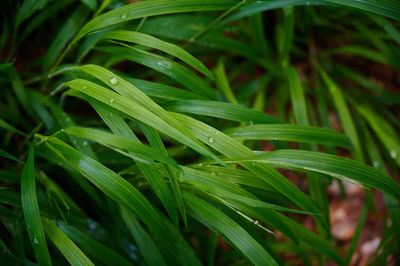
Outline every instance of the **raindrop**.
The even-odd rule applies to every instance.
[[[216,131],[215,134],[218,135],[219,133],[219,131]]]
[[[215,141],[216,140],[212,137],[209,137],[208,139],[209,143],[214,143]]]
[[[110,80],[109,80],[112,85],[117,85],[118,83],[118,79],[115,77],[111,77]]]
[[[111,104],[114,103],[115,99],[114,98],[110,98],[110,102]]]
[[[83,86],[82,89],[85,90],[87,89],[87,86]]]
[[[390,151],[390,156],[394,159],[398,158],[397,157],[397,151],[393,150]]]
[[[199,163],[199,167],[202,167],[203,165],[203,163]]]
[[[215,172],[211,172],[211,175],[215,176],[217,174]]]
[[[120,17],[121,19],[125,19],[129,16],[126,14],[121,14]]]
[[[250,120],[249,124],[251,125],[255,124],[253,122],[253,120]]]
[[[83,144],[83,146],[87,146],[88,145],[88,141],[84,141]]]
[[[373,167],[378,168],[379,166],[379,162],[378,161],[374,161],[373,163]]]
[[[61,132],[65,131],[63,130],[65,129],[61,129]]]
[[[168,69],[171,68],[171,62],[164,60],[161,61],[160,62],[159,60],[158,65]]]
[[[256,225],[259,223],[258,220],[254,220],[253,223]]]
[[[34,244],[39,244],[39,242],[36,236],[35,236],[33,240]]]

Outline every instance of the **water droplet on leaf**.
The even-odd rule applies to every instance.
[[[161,61],[160,62],[159,60],[158,65],[168,69],[171,68],[171,62],[164,60]]]
[[[39,244],[39,242],[36,236],[35,236],[33,240],[34,244]]]
[[[393,150],[390,151],[390,156],[394,159],[398,158],[397,157],[397,151]]]
[[[125,19],[129,16],[126,14],[121,14],[120,17],[121,19]]]
[[[215,141],[216,140],[212,137],[209,137],[208,139],[209,143],[214,143]]]
[[[114,98],[110,98],[110,102],[111,104],[114,103],[115,99]]]
[[[115,77],[111,77],[110,80],[109,80],[112,85],[117,85],[118,83],[118,79]]]

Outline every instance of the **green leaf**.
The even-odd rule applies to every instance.
[[[200,140],[229,158],[253,156],[256,154],[245,146],[221,132],[204,123],[203,123],[192,118],[181,114],[174,114],[175,117],[193,134]],[[319,213],[319,209],[313,201],[297,187],[276,170],[266,165],[255,163],[249,163],[245,162],[240,165],[256,174],[260,178],[264,180],[298,206],[299,206],[308,212],[315,213]]]
[[[240,140],[271,140],[288,141],[310,143],[316,143],[341,147],[352,149],[351,143],[348,137],[341,133],[330,129],[310,126],[300,126],[289,124],[278,124],[268,125],[260,124],[258,125],[243,126],[234,128],[229,128],[223,132],[234,138]]]
[[[6,63],[0,64],[0,71],[10,68],[14,63],[15,62],[8,62],[10,63]]]
[[[2,119],[0,119],[0,127],[1,127],[12,132],[18,133],[19,134],[23,136],[26,136],[26,134],[19,130],[14,127]]]
[[[173,198],[169,189],[166,183],[163,179],[159,172],[154,165],[152,158],[148,163],[144,163],[140,161],[135,161],[140,170],[148,181],[163,204],[164,205],[174,224],[178,224],[178,219],[176,209]],[[93,106],[105,123],[111,130],[115,135],[122,136],[128,139],[137,143],[140,143],[140,141],[132,131],[125,121],[122,119],[117,111],[93,99],[87,99],[90,103]],[[128,152],[133,156],[136,154],[133,152]]]
[[[27,161],[23,169],[21,176],[21,200],[23,213],[26,226],[28,233],[37,261],[41,265],[52,265],[47,244],[44,233],[42,223],[40,217],[40,213],[37,198],[36,192],[36,188],[34,171],[34,148],[35,147],[31,146],[29,152]]]
[[[369,166],[353,160],[337,156],[318,152],[295,150],[281,150],[268,152],[244,159],[244,161],[264,162],[271,166],[275,167],[293,169],[295,170],[317,172],[332,176],[340,179],[347,178],[355,180],[369,187],[374,188],[386,193],[391,196],[400,200],[400,186],[392,178]]]
[[[166,265],[166,264],[158,249],[156,245],[151,238],[147,233],[142,227],[135,217],[130,211],[125,208],[121,207],[121,215],[130,232],[134,238],[147,264],[151,266]]]
[[[0,156],[4,157],[11,160],[18,162],[23,163],[23,162],[14,156],[1,149],[0,150]]]
[[[234,103],[232,104],[237,104],[238,102],[234,95],[230,86],[229,83],[227,76],[226,77],[225,67],[224,63],[222,59],[220,59],[217,65],[214,70],[217,80],[217,86],[223,93],[229,102]]]
[[[82,265],[80,266],[94,265],[89,259],[75,244],[60,228],[47,218],[42,217],[42,222],[44,225],[45,230],[47,235],[54,244],[60,251],[68,261],[71,265],[75,266]]]
[[[225,24],[239,19],[245,17],[261,12],[269,10],[274,9],[285,7],[307,5],[327,5],[347,7],[362,11],[366,11],[398,20],[400,20],[400,7],[396,0],[366,0],[362,1],[352,0],[271,0],[267,1],[258,1],[250,3],[242,7],[235,13],[222,22]]]
[[[183,101],[176,101],[170,102],[165,105],[165,108],[170,111],[188,113],[200,115],[204,115],[214,117],[221,118],[238,122],[243,122],[252,124],[265,123],[282,123],[279,119],[265,113],[261,112],[241,106],[233,104],[222,102],[212,101],[190,100]]]
[[[393,128],[391,124],[373,111],[369,107],[361,105],[356,105],[358,112],[361,114],[371,127],[384,145],[392,158],[400,167],[400,143],[399,136],[395,129]]]
[[[221,0],[217,1],[205,0],[176,0],[172,1],[168,0],[152,0],[148,1],[141,1],[130,5],[126,5],[110,11],[96,17],[83,26],[72,42],[73,44],[87,34],[107,26],[139,18],[165,14],[184,12],[206,11],[221,10],[227,9],[236,3],[235,1],[229,0]]]
[[[62,160],[66,162],[72,167],[78,171],[104,193],[119,204],[129,209],[162,241],[164,248],[168,249],[172,254],[180,259],[178,252],[180,249],[184,249],[187,257],[191,258],[191,261],[198,262],[198,260],[189,246],[172,225],[165,219],[161,215],[147,199],[134,187],[130,183],[114,172],[93,159],[81,153],[65,143],[58,139],[53,137],[48,137],[46,143],[49,148],[55,151],[55,154]],[[172,241],[175,245],[170,245]]]
[[[350,139],[354,148],[353,154],[355,158],[360,161],[364,161],[363,157],[361,145],[359,139],[355,125],[346,102],[344,97],[340,89],[332,80],[323,69],[319,68],[321,75],[327,86],[329,90],[340,118],[343,127],[346,134]]]
[[[95,239],[82,232],[74,227],[64,222],[58,221],[57,224],[60,229],[79,246],[89,254],[96,258],[103,263],[107,265],[133,265],[127,259],[121,256],[115,251],[106,246],[99,242]]]
[[[186,67],[168,58],[138,49],[134,47],[102,47],[96,48],[96,50],[109,53],[118,58],[135,62],[146,66],[162,73],[174,79],[193,92],[209,99],[216,99],[215,92],[208,83]]]
[[[198,94],[193,93],[182,89],[180,89],[159,83],[143,80],[130,78],[126,77],[125,79],[131,83],[146,94],[152,97],[169,100],[189,100],[193,99],[206,100],[207,98]]]
[[[307,126],[309,125],[307,112],[305,96],[301,82],[299,77],[294,67],[289,66],[285,68],[287,78],[289,82],[289,86],[293,111],[297,124],[301,126]]]
[[[58,58],[62,50],[67,44],[69,40],[73,37],[75,33],[77,33],[81,26],[85,22],[88,15],[88,9],[84,6],[80,6],[73,12],[64,25],[55,37],[48,50],[43,60],[42,67],[44,69],[49,69]]]
[[[91,140],[107,146],[111,146],[119,149],[126,150],[132,152],[128,154],[133,156],[135,160],[138,160],[144,163],[148,163],[153,160],[157,160],[164,163],[171,165],[177,168],[179,168],[176,162],[172,158],[168,157],[149,147],[145,145],[138,143],[127,138],[109,133],[102,130],[90,128],[86,128],[74,126],[67,128],[62,131],[82,138]]]
[[[197,197],[190,193],[185,192],[183,195],[186,202],[189,208],[188,210],[191,215],[207,226],[212,226],[217,230],[235,246],[239,250],[255,265],[278,265],[276,261],[271,256],[251,235],[225,214],[205,201]]]
[[[111,39],[128,42],[135,43],[156,49],[164,52],[178,58],[201,73],[208,77],[212,80],[216,80],[214,76],[207,68],[203,63],[191,55],[186,51],[177,45],[166,42],[159,39],[150,35],[138,32],[122,30],[117,31],[109,32],[104,35],[101,39]]]
[[[122,96],[94,83],[87,81],[78,79],[68,82],[65,85],[90,96],[142,122],[152,127],[186,145],[192,148],[205,156],[219,161],[220,160],[201,144],[181,125],[177,121],[145,95],[141,91],[134,87],[128,82],[114,75],[110,72],[101,68],[97,68],[98,71],[92,71],[100,78],[107,81],[109,83],[115,79],[117,84],[111,86],[125,96]],[[87,66],[86,70],[93,66]],[[142,107],[144,104],[146,108]],[[148,107],[151,111],[147,110]]]

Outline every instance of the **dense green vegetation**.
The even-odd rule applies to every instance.
[[[375,190],[384,193],[386,214],[382,215],[383,229],[379,246],[369,263],[383,266],[388,257],[400,252],[400,188],[398,181],[400,162],[399,118],[400,94],[392,88],[399,88],[400,50],[400,2],[396,0],[280,0],[247,1],[227,0],[146,0],[130,4],[120,0],[28,0],[18,1],[6,0],[1,2],[0,69],[0,259],[2,265],[65,265],[242,265],[311,264],[325,265],[329,261],[339,265],[349,265],[368,212],[376,212],[373,194]],[[355,182],[363,187],[365,195],[364,207],[350,245],[344,249],[333,236],[330,228],[328,186],[333,182]],[[303,218],[309,216],[315,221],[316,233],[302,225]],[[379,80],[385,73],[397,73],[397,79]],[[306,180],[307,188],[300,188],[293,179]],[[220,237],[232,248],[221,249]]]

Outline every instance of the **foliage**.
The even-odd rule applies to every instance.
[[[400,164],[399,120],[395,112],[400,104],[399,94],[367,78],[374,66],[396,71],[400,69],[399,34],[400,4],[394,0],[274,0],[252,1],[220,0],[149,0],[128,4],[118,0],[62,0],[2,1],[1,6],[0,123],[0,185],[0,261],[5,264],[76,265],[122,265],[139,264],[160,265],[239,264],[271,265],[293,263],[325,265],[328,260],[340,265],[349,264],[368,212],[374,210],[372,190],[383,192],[389,219],[384,218],[384,230],[379,247],[371,262],[380,265],[400,250],[400,186],[393,177],[398,176]],[[366,199],[357,229],[349,248],[343,249],[331,234],[327,188],[333,182],[354,182],[364,187]],[[309,215],[316,223],[317,233],[307,229],[300,221]],[[301,190],[286,174],[307,182],[307,190]],[[222,252],[218,243],[221,236],[230,246],[230,250]],[[263,151],[266,143],[275,151]],[[340,123],[332,123],[332,117],[337,117]],[[278,230],[284,237],[276,237]]]

